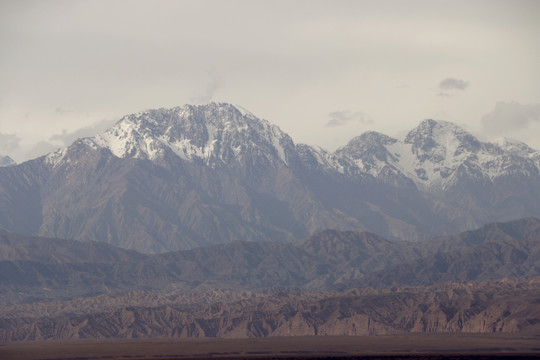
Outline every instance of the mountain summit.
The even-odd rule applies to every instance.
[[[290,137],[268,121],[259,119],[249,112],[229,104],[212,103],[206,106],[195,106],[189,105],[168,109],[151,110],[124,117],[114,126],[102,134],[87,140],[89,144],[109,149],[113,155],[122,158],[130,157],[155,161],[162,161],[166,152],[172,152],[184,160],[189,162],[198,161],[210,165],[229,164],[236,161],[243,162],[283,163],[288,164],[289,159],[294,156],[294,145]]]
[[[297,144],[276,126],[237,106],[221,103],[150,110],[123,117],[111,128],[95,137],[80,139],[68,147],[22,164],[0,168],[0,228],[21,234],[100,241],[144,252],[165,252],[237,240],[256,241],[292,241],[325,229],[350,230],[368,230],[391,239],[419,240],[438,235],[452,234],[491,222],[540,215],[540,153],[519,142],[504,140],[492,143],[482,142],[458,126],[444,121],[424,120],[401,141],[377,132],[364,133],[333,153],[306,144]]]

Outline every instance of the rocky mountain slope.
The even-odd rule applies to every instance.
[[[354,289],[341,292],[309,292],[264,294],[211,291],[189,296],[178,294],[153,295],[150,302],[142,303],[138,300],[150,298],[141,293],[130,296],[89,298],[77,302],[39,303],[28,305],[11,305],[1,312],[0,341],[94,338],[130,338],[153,337],[183,338],[204,337],[250,337],[316,335],[367,335],[429,332],[514,333],[538,333],[540,324],[540,278],[527,280],[503,280],[479,283],[469,282],[451,282],[428,287],[412,287],[388,290],[364,290]]]
[[[484,143],[462,129],[447,122],[428,120],[422,122],[401,141],[371,131],[353,139],[333,154],[309,145],[297,144],[277,127],[237,106],[213,103],[208,105],[152,110],[126,116],[106,132],[92,138],[79,139],[67,148],[18,165],[0,168],[0,227],[15,233],[82,240],[94,240],[147,253],[157,253],[235,241],[271,241],[290,242],[326,229],[361,231],[367,230],[393,240],[420,240],[439,235],[454,234],[495,221],[503,221],[530,216],[540,217],[540,153],[521,143],[507,141]]]
[[[488,225],[481,229],[451,237],[415,242],[392,242],[371,233],[347,232],[328,230],[292,243],[262,242],[233,242],[189,250],[149,255],[112,247],[101,243],[21,237],[0,232],[0,299],[4,302],[32,302],[40,300],[70,299],[139,290],[167,291],[177,289],[189,292],[218,288],[228,290],[248,291],[305,290],[340,290],[359,287],[385,288],[418,285],[424,286],[447,281],[473,281],[540,276],[540,220],[529,218],[506,223]]]

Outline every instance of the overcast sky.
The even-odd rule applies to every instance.
[[[540,150],[540,1],[314,1],[224,1],[113,1],[45,1],[0,1],[0,154],[8,154],[20,162],[69,144],[78,137],[89,136],[102,131],[124,115],[147,109],[217,101],[237,104],[278,125],[298,143],[307,143],[333,150],[364,131],[375,130],[400,138],[425,118],[453,121],[486,140],[502,136],[519,139]]]

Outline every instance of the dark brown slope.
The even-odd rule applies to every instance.
[[[427,285],[445,281],[462,280],[481,280],[498,279],[508,277],[531,277],[540,275],[540,238],[532,239],[512,239],[482,243],[459,250],[439,253],[427,256],[417,260],[389,267],[383,270],[369,274],[362,278],[349,283],[348,286],[389,287],[411,285]]]
[[[423,254],[431,254],[441,252],[453,251],[487,242],[501,242],[517,240],[531,240],[540,238],[540,223],[539,219],[530,217],[504,222],[497,222],[485,225],[478,229],[464,232],[453,236],[438,237],[430,240],[424,241],[419,248]]]
[[[415,285],[427,285],[444,281],[467,280],[486,280],[507,277],[525,277],[536,276],[540,274],[540,220],[535,218],[525,218],[507,222],[489,224],[479,229],[462,233],[454,236],[440,237],[412,245],[415,251],[416,260],[405,254],[399,258],[403,259],[398,265],[392,265],[380,271],[375,271],[360,279],[347,283],[346,286],[358,286],[385,287]]]
[[[234,242],[191,250],[152,255],[144,255],[96,243],[16,237],[0,244],[0,270],[0,293],[4,301],[33,301],[37,299],[72,298],[76,296],[91,296],[139,289],[160,290],[175,287],[190,291],[214,288],[245,290],[260,290],[293,288],[318,289],[357,287],[387,287],[407,285],[427,285],[448,280],[486,280],[507,277],[528,277],[540,275],[540,239],[536,235],[540,219],[526,219],[504,224],[493,224],[477,231],[449,238],[419,243],[392,242],[371,233],[325,231],[303,240],[292,243],[260,242]],[[449,247],[457,249],[450,251],[439,251]]]
[[[30,237],[11,233],[0,229],[0,261],[34,261],[44,263],[54,263],[58,264],[69,263],[110,263],[134,260],[140,260],[146,257],[146,256],[135,251],[123,249],[101,242],[90,241],[88,242],[50,238],[36,237]]]
[[[202,296],[191,302],[187,299],[163,295],[164,303],[157,306],[127,306],[117,302],[117,308],[104,312],[81,313],[60,312],[48,317],[32,317],[20,318],[15,315],[4,315],[0,323],[0,341],[96,338],[141,338],[160,337],[179,338],[202,337],[250,337],[316,335],[369,335],[378,334],[467,332],[476,333],[538,333],[540,324],[540,282],[538,278],[530,280],[508,280],[479,283],[469,282],[447,283],[429,287],[420,287],[378,291],[370,290],[352,290],[336,293],[296,293],[262,294],[222,293],[217,298],[209,291],[206,300]],[[68,304],[64,304],[66,310],[72,307]],[[104,300],[97,297],[96,302]]]
[[[44,256],[42,261],[37,257],[30,256],[0,261],[0,293],[5,301],[27,301],[39,298],[47,299],[97,295],[137,289],[165,289],[173,286],[190,291],[212,288],[241,289],[310,288],[324,288],[347,279],[355,278],[368,272],[371,265],[381,270],[391,260],[384,257],[384,252],[394,244],[371,234],[355,233],[356,244],[347,243],[335,254],[317,254],[303,249],[301,245],[313,245],[311,240],[301,244],[266,242],[235,242],[196,249],[157,255],[143,255],[136,253],[134,257],[123,261],[113,262],[96,261],[92,262],[75,261],[53,262],[48,260],[61,258],[54,251]],[[381,244],[368,251],[364,247],[363,236],[371,241],[380,240]],[[86,243],[64,240],[68,248],[85,248]],[[356,256],[347,261],[340,261],[349,255],[362,252],[362,257]],[[333,242],[339,242],[341,232],[334,232]],[[369,252],[373,254],[379,261],[370,261]],[[38,239],[34,245],[47,243]],[[370,265],[365,267],[361,263],[368,260]],[[40,249],[46,254],[45,246]]]
[[[324,289],[400,262],[406,253],[412,259],[417,257],[415,249],[405,243],[392,242],[370,233],[342,232],[329,230],[295,243],[257,242],[234,242],[190,250],[154,255],[145,255],[99,243],[68,240],[33,238],[4,233],[0,247],[0,293],[5,301],[33,301],[37,299],[68,298],[76,296],[89,296],[138,289],[161,289],[173,286],[191,291],[211,288],[242,289],[307,288]]]

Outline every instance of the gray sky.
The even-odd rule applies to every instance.
[[[486,140],[501,136],[516,138],[540,149],[540,1],[315,1],[256,1],[197,0],[193,1],[71,1],[0,1],[0,154],[9,154],[18,162],[43,154],[78,138],[101,132],[123,115],[147,109],[219,101],[237,104],[278,125],[295,140],[333,150],[364,131],[376,130],[399,138],[425,118],[453,121]]]

